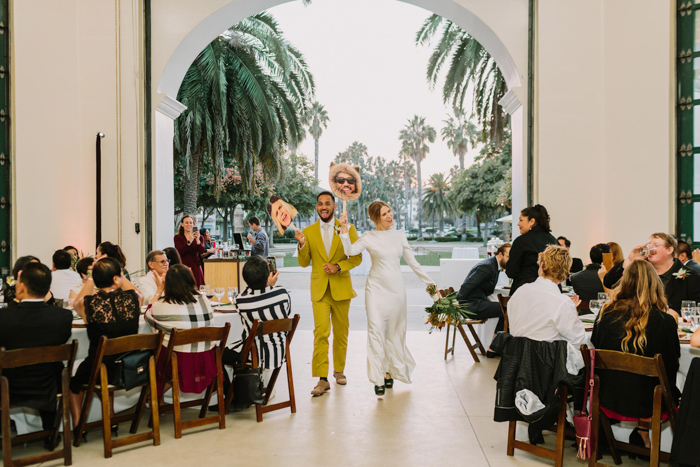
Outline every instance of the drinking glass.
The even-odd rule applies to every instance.
[[[697,330],[700,326],[700,309],[695,308],[695,313],[691,316],[692,328],[693,331]]]
[[[599,292],[598,295],[598,300],[603,302],[603,303],[608,301],[609,300],[609,296],[607,293],[603,292]]]
[[[209,296],[209,286],[205,285],[201,285],[200,284],[199,289],[200,294],[207,296]]]
[[[214,294],[217,298],[218,302],[221,303],[221,299],[224,295],[225,293],[225,289],[222,287],[216,287],[214,290]]]
[[[8,286],[12,286],[15,284],[15,280],[14,276],[7,276],[6,278],[6,282]]]
[[[694,313],[693,312],[696,306],[696,301],[691,301],[685,300],[687,301],[682,301],[681,306],[681,315],[686,323],[691,321],[691,317]]]
[[[599,300],[591,300],[589,303],[589,307],[590,311],[596,315],[600,312],[602,305],[601,301]]]
[[[228,287],[227,293],[228,291],[228,297],[229,301],[232,305],[233,302],[233,300],[238,294],[238,288],[236,287]]]

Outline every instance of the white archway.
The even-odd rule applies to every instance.
[[[156,110],[155,121],[155,139],[153,189],[153,209],[154,247],[160,248],[172,243],[172,222],[174,209],[173,192],[173,121],[185,108],[175,99],[182,81],[191,64],[200,52],[223,31],[240,21],[259,12],[295,0],[233,0],[219,8],[201,21],[182,39],[166,62],[158,82],[157,93],[165,96]],[[513,212],[517,212],[524,207],[524,188],[525,141],[524,108],[514,90],[522,86],[522,76],[507,47],[491,27],[469,8],[455,0],[399,0],[422,8],[448,18],[467,31],[489,52],[498,65],[506,81],[509,91],[500,103],[511,116],[513,140]],[[497,10],[504,5],[494,5]]]

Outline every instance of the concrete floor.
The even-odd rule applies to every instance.
[[[115,450],[113,459],[104,459],[100,431],[88,434],[89,442],[73,450],[73,466],[181,466],[202,465],[237,466],[466,466],[548,466],[554,463],[517,450],[513,458],[506,456],[507,424],[492,421],[496,384],[493,378],[499,359],[482,359],[481,363],[474,363],[463,343],[458,345],[454,357],[443,361],[444,335],[438,332],[429,334],[420,320],[426,296],[420,287],[409,290],[409,320],[408,345],[417,363],[412,386],[399,383],[382,398],[376,397],[366,375],[366,332],[362,330],[363,302],[359,296],[353,303],[346,373],[349,385],[337,386],[331,377],[332,391],[314,399],[309,394],[316,381],[310,376],[313,341],[311,309],[307,291],[308,275],[290,275],[285,281],[292,291],[294,312],[302,316],[301,325],[292,345],[292,357],[297,406],[297,413],[292,415],[288,409],[267,414],[262,423],[256,423],[253,409],[227,415],[225,431],[213,425],[185,432],[182,439],[174,440],[172,414],[164,415],[161,420],[161,445],[157,447],[144,443]],[[39,444],[33,443],[26,447],[15,447],[15,457],[41,451]],[[588,463],[577,459],[574,448],[567,448],[565,464],[583,466]],[[287,395],[282,372],[274,402],[285,400]],[[641,461],[630,461],[625,458],[624,465],[649,465]],[[525,425],[519,429],[519,439],[526,439]],[[553,445],[554,436],[545,435],[548,444]],[[196,416],[194,410],[188,410],[188,419]],[[120,430],[125,434],[129,425],[123,424]],[[62,465],[62,460],[42,465]],[[612,459],[607,457],[602,461],[612,464]]]

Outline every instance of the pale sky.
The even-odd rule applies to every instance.
[[[422,180],[427,180],[431,174],[439,172],[449,173],[450,168],[460,163],[440,136],[443,120],[448,118],[449,108],[443,105],[441,94],[442,81],[431,91],[426,79],[426,68],[432,47],[417,47],[414,42],[416,32],[431,12],[396,0],[316,0],[307,8],[298,0],[268,10],[277,20],[284,34],[305,56],[316,83],[316,98],[327,110],[330,120],[320,139],[319,164],[320,186],[328,187],[328,167],[333,158],[356,140],[366,145],[370,156],[382,156],[389,160],[398,158],[401,145],[398,139],[400,130],[415,115],[426,117],[426,121],[436,129],[437,138],[422,166]],[[314,161],[314,141],[310,134],[300,147],[300,152]],[[471,150],[465,158],[465,167],[469,167],[478,151]],[[471,111],[471,102],[465,105]]]

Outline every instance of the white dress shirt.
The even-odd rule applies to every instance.
[[[55,299],[68,300],[70,292],[73,288],[82,283],[82,279],[78,273],[69,269],[60,270],[52,271],[52,277],[50,289]]]
[[[550,280],[540,277],[535,282],[521,286],[509,301],[507,308],[509,326],[511,335],[521,337],[525,337],[533,340],[553,342],[559,340],[566,340],[577,348],[586,341],[586,335],[583,323],[579,320],[576,308],[570,297],[561,293],[556,284]]]
[[[157,291],[157,286],[154,277],[153,271],[149,271],[147,274],[140,278],[139,283],[137,287],[143,296],[143,304],[146,305],[150,304],[153,297]]]
[[[329,258],[333,239],[335,223],[335,218],[333,217],[329,222],[325,222],[319,218],[319,223],[322,237],[327,257]]]

